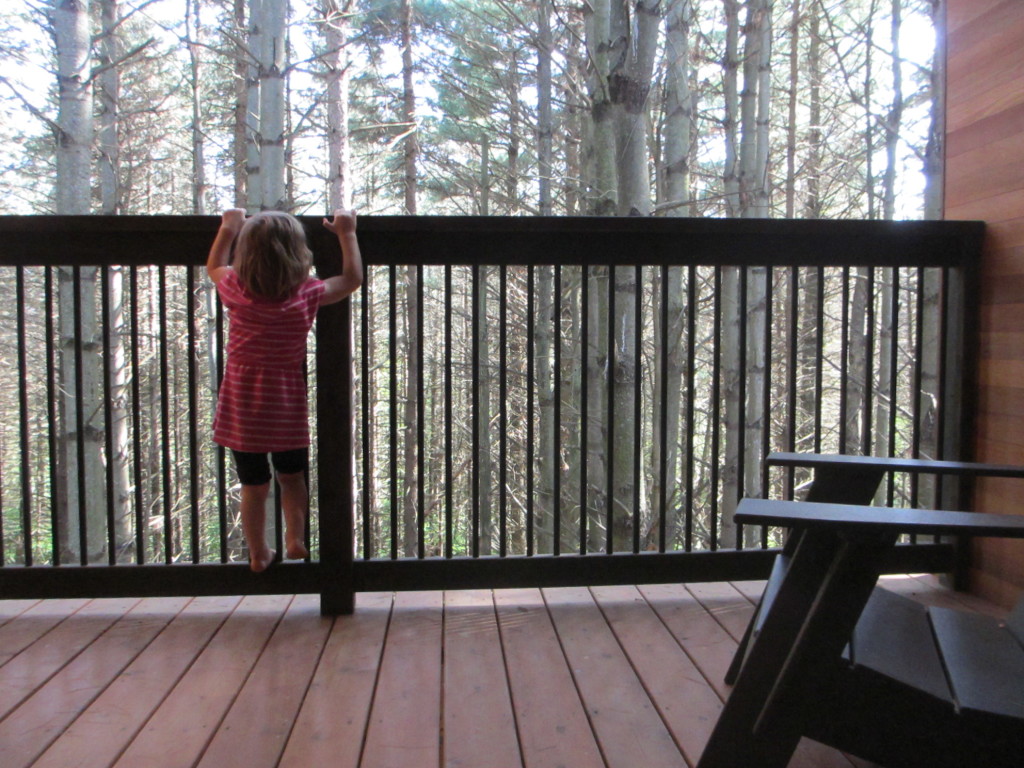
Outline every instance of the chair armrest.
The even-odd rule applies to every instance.
[[[911,473],[951,475],[962,476],[1024,478],[1024,466],[887,457],[882,457],[840,454],[827,454],[783,452],[773,452],[765,459],[768,466],[819,468],[820,467],[862,469]]]
[[[1024,515],[1013,515],[948,511],[942,510],[893,508],[823,503],[752,499],[741,499],[734,518],[744,524],[757,524],[791,528],[873,529],[895,533],[1024,538]]]

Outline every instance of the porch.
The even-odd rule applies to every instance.
[[[321,311],[308,365],[314,408],[308,560],[255,576],[246,569],[231,462],[207,437],[223,355],[225,318],[196,271],[218,225],[214,217],[9,217],[0,222],[0,263],[13,332],[4,376],[0,593],[9,598],[320,594],[325,613],[347,613],[359,592],[714,582],[766,578],[781,534],[734,525],[731,512],[742,496],[793,497],[810,477],[804,470],[768,472],[762,460],[771,451],[807,450],[969,459],[974,395],[977,269],[984,226],[977,222],[944,222],[374,217],[359,224],[368,280],[352,301]],[[969,489],[893,474],[882,489],[882,504],[964,507]],[[888,572],[949,572],[958,565],[951,543],[927,541],[903,548]],[[305,220],[322,276],[337,269],[337,255],[315,217]],[[280,511],[271,534],[281,551]]]
[[[0,601],[0,761],[7,768],[58,766],[318,766],[453,766],[684,766],[696,763],[728,693],[722,678],[763,586],[759,581],[612,587],[362,593],[354,615],[326,618],[313,595],[16,600]],[[927,602],[952,603],[984,611],[997,610],[974,597],[944,590],[929,576],[885,576],[886,586]],[[866,764],[805,739],[792,765],[848,768]]]

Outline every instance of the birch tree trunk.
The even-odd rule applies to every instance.
[[[552,0],[539,0],[537,15],[538,30],[537,37],[537,83],[538,103],[537,126],[538,190],[539,212],[541,216],[549,216],[553,214],[551,187],[552,178],[553,134],[552,107],[552,57],[554,45],[551,24],[551,17],[553,13]]]
[[[767,270],[763,267],[747,268],[746,291],[744,296],[740,268],[726,267],[723,272],[723,345],[724,353],[726,470],[724,474],[721,529],[723,546],[730,546],[736,528],[732,519],[738,499],[745,494],[756,495],[760,493],[763,437],[767,424],[765,417],[764,382],[766,374]],[[733,0],[726,0],[728,27],[725,81],[727,126],[734,126],[738,105],[739,127],[727,136],[726,194],[731,216],[764,217],[768,215],[768,139],[770,92],[770,10],[765,0],[748,0],[743,31],[743,88],[736,102],[736,69],[741,65],[738,54],[739,10]],[[732,167],[739,168],[735,182],[730,179],[729,156],[738,145],[739,152]],[[742,451],[743,473],[738,471]],[[754,543],[748,534],[747,544]]]
[[[555,455],[555,426],[556,422],[552,357],[554,340],[557,338],[553,270],[546,267],[530,268],[535,270],[537,306],[534,336],[535,376],[537,392],[539,423],[537,462],[538,471],[535,514],[535,531],[537,552],[549,555],[554,549],[553,513],[555,500],[555,472],[559,471],[560,457]],[[537,72],[538,107],[537,132],[539,214],[548,217],[553,213],[551,184],[552,180],[553,132],[552,109],[552,67],[553,39],[551,26],[552,0],[542,0],[538,3]]]
[[[348,126],[349,116],[349,89],[350,79],[349,58],[346,46],[349,33],[349,17],[352,0],[321,0],[321,10],[324,19],[326,48],[325,63],[327,71],[326,75],[328,150],[329,169],[328,180],[328,208],[332,211],[339,207],[351,207],[350,146]]]
[[[102,400],[102,370],[96,308],[96,267],[61,268],[58,274],[60,352],[63,427],[61,436],[63,465],[66,482],[66,503],[59,511],[64,523],[58,535],[62,558],[85,563],[100,561],[106,553],[105,484],[102,456],[104,430]],[[93,136],[90,9],[88,0],[54,0],[50,10],[58,63],[58,124],[56,162],[56,201],[58,214],[79,215],[91,213],[91,151]]]
[[[611,46],[608,79],[608,87],[617,135],[616,139],[617,211],[619,215],[650,215],[652,208],[647,132],[647,106],[658,43],[661,3],[657,0],[612,0],[610,18]]]
[[[883,276],[879,302],[878,371],[874,411],[873,451],[879,455],[888,455],[889,439],[889,410],[892,406],[892,393],[890,383],[892,368],[891,352],[894,342],[895,320],[892,301],[894,269],[886,269]],[[903,115],[902,61],[900,54],[900,31],[902,23],[902,0],[891,0],[891,64],[893,83],[893,98],[886,126],[886,149],[887,167],[884,175],[883,202],[883,217],[887,220],[895,219],[897,155]],[[866,384],[871,387],[871,372],[867,371]]]
[[[666,347],[666,355],[659,354],[654,357],[655,372],[654,425],[665,423],[663,440],[661,430],[653,436],[651,461],[654,469],[649,506],[658,515],[664,502],[668,521],[666,540],[672,542],[678,517],[667,513],[682,501],[677,485],[667,479],[680,476],[677,467],[681,442],[683,451],[692,450],[692,444],[681,435],[680,395],[682,388],[684,349],[684,300],[681,268],[670,268],[664,272],[664,289],[656,296],[655,327],[656,338]],[[691,0],[672,0],[666,10],[666,39],[665,123],[663,130],[663,174],[661,207],[671,216],[691,216],[689,162],[693,131],[693,107],[690,89],[689,38],[693,12]],[[657,543],[649,534],[647,548],[655,547]],[[662,399],[661,392],[667,393],[667,400]],[[663,312],[662,302],[668,303]]]
[[[249,50],[241,52],[240,60],[245,60],[245,98],[244,102],[245,134],[244,138],[246,191],[244,202],[247,211],[251,214],[264,208],[263,185],[261,122],[261,93],[264,25],[263,10],[264,0],[248,0],[247,44]]]
[[[607,516],[607,475],[610,465],[606,432],[607,398],[606,374],[610,363],[608,359],[609,308],[608,301],[609,268],[601,266],[584,270],[583,280],[587,281],[588,293],[587,305],[580,310],[587,313],[587,335],[581,339],[581,353],[586,356],[581,368],[584,372],[587,391],[587,418],[585,426],[587,483],[585,489],[586,509],[581,511],[581,521],[586,514],[587,533],[586,544],[588,553],[604,551],[607,540],[606,522]]]
[[[818,268],[805,269],[803,299],[799,303],[800,340],[798,347],[798,424],[805,426],[797,433],[796,449],[820,451],[820,403],[817,397],[819,379],[822,373],[818,363],[819,337],[822,332],[817,319],[817,309],[823,298],[821,294],[821,277]],[[805,139],[806,146],[803,175],[805,182],[805,194],[801,205],[803,219],[819,219],[822,214],[822,203],[820,195],[823,147],[821,89],[821,53],[820,14],[812,12],[809,16],[807,68],[806,74],[809,100],[809,127]]]
[[[736,547],[736,527],[733,517],[738,499],[741,432],[740,420],[741,406],[741,341],[739,287],[739,268],[725,265],[722,269],[721,290],[721,314],[722,318],[720,360],[724,409],[724,461],[721,474],[721,515],[716,546]],[[738,80],[739,68],[740,6],[738,0],[723,0],[726,25],[726,45],[723,76],[724,108],[723,128],[725,149],[723,187],[727,217],[741,216],[740,173],[740,105]]]
[[[800,50],[801,8],[800,0],[792,0],[791,18],[790,25],[789,75],[787,97],[788,116],[787,123],[785,196],[785,218],[794,218],[796,214],[796,183],[798,116],[797,108],[799,103],[800,63],[801,59]]]
[[[666,13],[666,58],[665,119],[663,146],[663,206],[674,215],[687,216],[692,215],[692,207],[689,201],[690,173],[689,159],[693,132],[693,109],[690,88],[689,39],[693,10],[691,0],[671,0]]]
[[[735,217],[741,215],[741,209],[739,178],[739,120],[740,106],[738,77],[740,65],[739,48],[740,23],[739,19],[740,7],[739,0],[723,0],[726,26],[725,34],[726,44],[723,65],[723,89],[724,99],[723,138],[724,144],[723,189],[727,217]]]
[[[918,403],[920,430],[918,437],[918,448],[921,456],[939,457],[937,424],[939,365],[939,306],[941,294],[941,278],[936,270],[920,270],[921,284],[918,289],[924,292],[923,316],[918,320],[922,337],[922,354],[919,360],[921,385]],[[931,0],[930,4],[937,44],[930,75],[932,95],[929,133],[925,157],[925,194],[924,217],[928,219],[942,219],[944,214],[943,185],[945,127],[946,7],[946,0]],[[933,503],[935,482],[923,483],[918,488],[923,504]]]
[[[612,39],[612,4],[623,0],[595,0],[586,6],[587,85],[590,102],[590,128],[592,132],[586,151],[588,165],[587,214],[601,216],[614,215],[617,209],[616,146],[615,118],[610,89],[610,53],[614,43]]]
[[[206,215],[206,195],[207,187],[205,165],[205,151],[203,115],[202,105],[203,101],[202,83],[205,75],[202,57],[203,45],[200,12],[200,0],[188,0],[186,7],[186,25],[189,56],[192,121],[191,128],[192,168],[192,210],[195,215]]]
[[[263,21],[259,73],[259,96],[260,173],[262,194],[261,207],[266,209],[286,210],[288,205],[285,177],[285,161],[286,105],[285,80],[287,72],[287,42],[286,38],[289,7],[287,0],[262,2],[261,14]]]
[[[939,220],[943,218],[943,187],[945,124],[946,34],[946,23],[945,0],[930,0],[931,17],[936,37],[936,47],[929,75],[931,95],[929,129],[923,169],[925,180],[924,205],[924,219],[929,220]]]
[[[416,554],[416,536],[407,534],[416,531],[417,511],[416,505],[418,480],[417,471],[417,436],[418,423],[417,412],[419,372],[419,335],[412,330],[417,328],[418,278],[416,267],[408,266],[405,271],[407,326],[410,330],[406,342],[408,373],[405,383],[404,412],[405,434],[403,508],[403,524],[407,533],[405,549],[407,555]],[[417,131],[412,128],[416,123],[416,97],[414,85],[413,24],[413,0],[402,0],[401,28],[403,73],[403,118],[409,127],[404,143],[404,206],[406,214],[417,215],[417,166],[419,150]]]
[[[129,503],[131,483],[128,402],[129,373],[127,369],[127,357],[123,341],[126,322],[124,307],[124,269],[115,265],[107,269],[108,313],[106,320],[109,329],[106,362],[110,388],[107,394],[111,419],[109,426],[112,453],[108,460],[112,481],[114,532],[113,538],[118,560],[132,539],[132,517]],[[118,135],[120,118],[120,72],[118,64],[122,49],[119,31],[120,15],[117,0],[103,0],[101,7],[100,70],[99,86],[100,98],[99,123],[101,208],[103,215],[119,215],[122,196],[120,165],[120,144]]]

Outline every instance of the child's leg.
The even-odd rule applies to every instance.
[[[270,484],[270,470],[266,454],[233,451],[237,471],[241,485],[241,494],[240,507],[243,531],[248,547],[251,571],[262,572],[271,564],[276,556],[275,552],[267,546],[265,537],[266,507]]]
[[[250,567],[253,572],[263,572],[273,561],[277,553],[266,545],[265,535],[266,513],[266,502],[269,492],[269,482],[259,485],[243,485],[241,491],[241,499],[240,508],[242,520],[243,532],[249,549]]]
[[[305,543],[305,526],[308,502],[308,494],[305,479],[305,472],[308,466],[308,448],[273,453],[272,458],[278,482],[281,489],[281,503],[285,524],[285,545],[286,557],[290,559],[302,559],[309,556]]]
[[[305,480],[304,472],[284,473],[279,472],[276,476],[281,489],[281,503],[286,527],[285,531],[286,557],[290,559],[302,559],[308,557],[309,553],[305,545],[305,525],[308,495]]]

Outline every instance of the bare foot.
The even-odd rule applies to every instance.
[[[286,543],[286,559],[305,559],[310,555],[302,540],[297,541],[290,541]]]
[[[265,571],[273,562],[276,557],[276,551],[268,548],[259,556],[250,556],[250,567],[253,573],[258,573]]]

